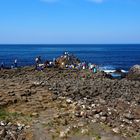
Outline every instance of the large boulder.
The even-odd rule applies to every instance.
[[[127,78],[131,80],[140,80],[140,65],[135,65],[129,70]]]

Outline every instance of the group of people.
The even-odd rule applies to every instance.
[[[41,56],[39,56],[35,58],[35,70],[37,70],[41,71],[46,67],[51,67],[55,66],[56,62],[56,60],[54,57],[53,61],[50,61],[46,60],[43,64],[42,58],[41,60]]]
[[[58,58],[56,60],[54,57],[53,61],[45,61],[45,62],[44,64],[41,58],[41,56],[37,56],[35,59],[35,69],[39,71],[41,71],[46,67],[60,67],[70,69],[79,69],[77,70],[84,69],[82,70],[89,69],[91,72],[96,73],[97,71],[97,66],[94,64],[83,62],[81,63],[74,55],[70,55],[68,52],[64,52],[64,54]],[[13,64],[11,65],[11,69],[16,68],[18,67],[17,60],[18,59],[15,59]],[[0,68],[1,69],[2,69],[6,68],[3,62],[2,61]]]
[[[45,61],[45,63],[42,62],[41,56],[36,57],[35,60],[35,69],[39,71],[41,71],[46,67],[59,67],[59,66],[63,68],[72,69],[79,69],[77,70],[84,69],[82,70],[89,69],[91,72],[96,73],[97,73],[97,65],[90,63],[83,62],[81,63],[82,62],[76,63],[72,63],[71,57],[70,56],[68,52],[65,52],[64,55],[60,56],[60,58],[56,60],[54,57],[53,61]],[[71,64],[66,63],[65,60],[67,59],[69,62],[69,58],[71,63]],[[61,64],[58,64],[59,63]]]
[[[16,68],[18,67],[17,60],[18,59],[15,59],[13,64],[11,65],[11,69]],[[1,70],[6,68],[6,67],[4,63],[5,62],[1,62],[0,69]]]

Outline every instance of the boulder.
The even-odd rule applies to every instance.
[[[135,65],[131,68],[129,69],[131,70],[129,70],[127,78],[131,80],[140,80],[140,65]]]

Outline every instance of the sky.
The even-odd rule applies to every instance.
[[[140,0],[0,0],[0,44],[119,44],[140,43]]]

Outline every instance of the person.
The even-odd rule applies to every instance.
[[[97,68],[95,64],[93,67],[93,73],[97,73]]]
[[[11,66],[11,69],[15,68],[14,67],[13,63]]]
[[[14,62],[14,67],[17,68],[17,59],[15,59]]]
[[[39,57],[36,57],[35,60],[35,69],[37,69],[39,64]]]
[[[49,67],[49,61],[47,59],[44,64],[45,64],[45,67]]]
[[[82,67],[84,71],[86,68],[86,63],[84,63],[86,62],[82,63]]]
[[[38,57],[38,62],[41,63],[42,63],[41,56]]]
[[[40,63],[39,62],[39,60],[37,56],[35,59],[36,64]]]
[[[2,61],[0,69],[4,69],[4,63]]]

